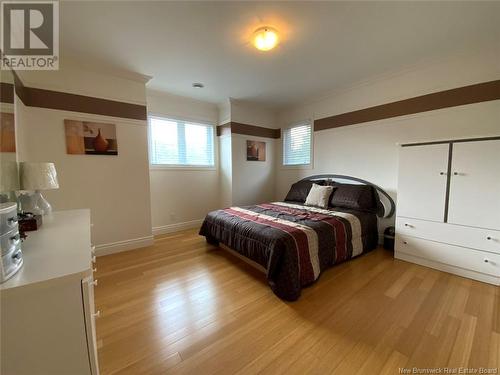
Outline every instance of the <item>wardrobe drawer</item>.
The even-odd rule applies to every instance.
[[[402,217],[397,217],[396,222],[396,232],[402,235],[406,235],[436,241],[443,242],[456,245],[500,254],[500,232],[492,230],[442,223]]]
[[[453,266],[494,276],[500,276],[500,255],[491,253],[487,253],[480,251],[432,241],[396,234],[395,249],[399,252],[431,261]]]

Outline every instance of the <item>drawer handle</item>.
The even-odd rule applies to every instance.
[[[409,243],[407,241],[403,241],[403,245],[404,243],[405,245]]]
[[[491,236],[487,236],[486,239],[488,240],[492,240],[492,237]]]
[[[18,223],[18,217],[16,216],[14,217],[8,218],[8,220],[7,220],[9,225],[16,225],[14,224]]]
[[[447,175],[447,173],[445,172],[441,172],[438,174],[443,175]]]
[[[93,281],[90,283],[94,286],[98,286],[98,280],[97,279]]]
[[[405,223],[404,226],[408,227],[413,228],[414,226],[408,223]]]
[[[100,310],[99,310],[91,315],[95,318],[100,318],[101,314]]]
[[[489,259],[485,258],[484,261],[485,263],[489,263]]]
[[[18,251],[14,254],[12,255],[12,259],[14,259],[16,261],[20,261],[22,257],[22,253],[20,249],[19,251]]]

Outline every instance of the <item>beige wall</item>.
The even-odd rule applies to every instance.
[[[270,128],[279,128],[277,113],[273,110],[268,109],[263,106],[241,100],[230,99],[230,121],[241,123]]]
[[[92,240],[100,254],[152,244],[147,138],[147,130],[146,121],[133,120],[66,111],[27,107],[21,104],[16,109],[18,113],[18,155],[20,161],[49,161],[55,163],[58,173],[60,189],[46,192],[46,196],[56,210],[79,208],[90,208],[94,225],[92,232]],[[45,84],[49,76],[51,89],[106,98],[118,98],[127,102],[145,103],[145,87],[143,83],[115,77],[108,77],[77,69],[67,68],[58,72],[31,74],[23,81],[27,85],[48,88]],[[118,156],[84,155],[66,155],[64,119],[99,121],[116,124],[116,129],[118,144]],[[68,82],[68,75],[73,78]]]
[[[283,199],[292,183],[306,176],[321,173],[345,174],[365,179],[383,187],[393,196],[397,195],[398,143],[466,137],[474,137],[500,135],[500,101],[487,102],[444,109],[406,116],[314,132],[313,169],[284,169],[281,165],[281,147],[278,147],[278,164],[275,195],[277,199]],[[498,79],[500,74],[498,53],[486,53],[481,55],[467,56],[457,56],[452,59],[435,62],[365,82],[318,101],[292,107],[280,113],[280,124],[284,126],[306,118],[315,119],[437,91]]]
[[[272,201],[274,196],[275,182],[275,148],[276,140],[273,139],[242,135],[236,134],[232,134],[232,205],[249,205]],[[246,161],[247,140],[261,141],[266,143],[266,161]]]
[[[26,86],[34,87],[82,95],[93,96],[106,99],[138,104],[146,104],[145,88],[145,84],[151,77],[138,74],[123,74],[113,71],[111,72],[98,68],[90,70],[75,61],[66,59],[60,62],[60,69],[57,71],[18,71],[18,74]]]
[[[224,141],[221,151],[221,167],[222,195],[221,202],[223,206],[238,205],[250,205],[273,200],[275,187],[276,159],[276,140],[267,138],[243,135],[233,133],[229,136],[223,137]],[[229,121],[270,128],[278,128],[277,116],[275,112],[248,102],[231,99],[229,103]],[[266,143],[266,161],[246,161],[247,140],[261,141]]]
[[[222,103],[221,102],[218,106],[218,125],[222,125],[227,123],[231,121],[231,101],[232,100],[228,99]]]
[[[216,157],[216,165],[215,169],[161,168],[150,169],[151,204],[153,233],[158,234],[198,226],[208,212],[220,207],[220,188],[218,158]],[[216,126],[218,119],[218,111],[216,105],[170,94],[149,90],[147,91],[148,113],[156,115],[209,123]],[[215,153],[218,154],[217,140]]]
[[[218,137],[219,143],[219,158],[220,162],[219,166],[220,170],[220,207],[228,207],[232,205],[233,198],[232,195],[233,191],[232,182],[233,175],[232,174],[232,135],[226,135]]]

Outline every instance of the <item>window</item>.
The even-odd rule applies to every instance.
[[[155,117],[149,117],[150,155],[150,163],[153,165],[176,166],[207,167],[214,167],[214,131],[211,125],[171,119]]]
[[[311,124],[308,122],[303,122],[292,127],[283,130],[283,165],[287,166],[306,165],[311,164],[311,156],[312,134]]]

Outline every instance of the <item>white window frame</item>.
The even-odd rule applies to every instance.
[[[210,170],[217,170],[218,161],[217,156],[217,145],[216,128],[214,124],[207,121],[197,119],[154,113],[148,113],[147,125],[148,131],[148,161],[150,170],[201,170],[205,171]],[[150,120],[154,118],[162,120],[169,120],[195,123],[212,127],[213,147],[213,155],[214,165],[210,166],[200,165],[174,164],[153,164],[151,159],[152,141]]]
[[[314,129],[313,120],[309,119],[305,119],[303,120],[294,122],[288,126],[282,129],[281,150],[281,169],[313,169],[314,165],[313,156],[314,158]],[[288,165],[284,164],[284,144],[285,140],[283,135],[285,130],[304,125],[306,124],[311,126],[311,136],[310,159],[310,163],[306,164]]]

